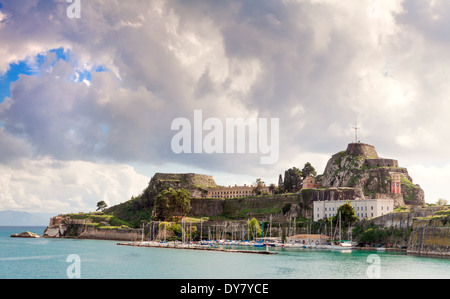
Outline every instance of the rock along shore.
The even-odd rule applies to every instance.
[[[10,236],[11,237],[28,238],[38,238],[42,237],[38,234],[32,232],[26,231],[27,232],[23,232],[19,234],[15,233]]]

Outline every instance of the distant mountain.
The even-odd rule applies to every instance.
[[[48,226],[50,218],[59,214],[57,213],[33,213],[23,212],[17,211],[8,210],[4,211],[0,211],[0,226]]]

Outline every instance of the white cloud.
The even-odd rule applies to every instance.
[[[139,174],[130,165],[116,164],[105,164],[77,161],[59,161],[47,157],[39,160],[24,159],[9,166],[0,165],[0,210],[13,209],[31,212],[46,212],[63,213],[85,211],[94,211],[98,201],[103,200],[110,206],[121,203],[141,193],[148,184],[150,178]]]
[[[447,185],[450,180],[450,163],[439,166],[428,166],[416,164],[408,167],[408,172],[413,178],[415,184],[419,184],[421,188],[425,190],[425,198],[426,202],[431,203],[435,203],[441,198],[448,200],[450,200],[448,189]]]

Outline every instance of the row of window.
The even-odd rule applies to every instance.
[[[367,219],[368,215],[367,213],[357,213],[357,215],[359,218],[366,217]],[[326,214],[325,212],[325,218],[332,217],[336,215],[335,213],[333,214],[334,213],[330,214]],[[372,213],[370,213],[371,216],[369,217],[374,217],[374,214]],[[320,218],[320,214],[317,214],[317,218],[319,219]],[[383,213],[382,214],[383,216]]]
[[[250,194],[253,192],[249,190],[242,190],[240,191],[215,191],[210,193],[213,195],[218,195],[235,194]]]
[[[358,211],[366,210],[367,212],[367,206],[363,207],[361,207],[357,206],[356,209]],[[328,207],[328,211],[335,211],[335,207],[329,208]],[[374,210],[374,206],[370,206],[371,210]],[[386,210],[389,210],[389,206],[386,206]],[[327,207],[324,208],[325,212],[327,212]],[[385,209],[383,208],[385,207],[381,206],[381,210]],[[317,211],[320,211],[320,209],[318,206]]]
[[[208,197],[212,198],[231,198],[244,197],[247,195],[238,194],[240,195],[222,195],[224,196],[218,195],[212,195]]]

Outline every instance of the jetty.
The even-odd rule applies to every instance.
[[[277,253],[272,251],[266,250],[254,250],[236,249],[232,249],[226,248],[222,246],[216,246],[208,244],[202,244],[174,242],[161,242],[147,241],[149,242],[143,241],[145,242],[120,242],[116,245],[129,246],[141,247],[164,248],[178,249],[195,250],[199,250],[214,251],[236,253],[240,253],[263,254],[275,254]]]

